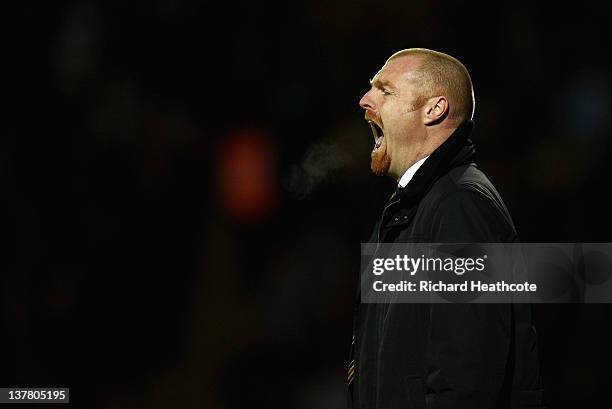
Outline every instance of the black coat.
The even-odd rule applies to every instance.
[[[537,352],[537,342],[529,304],[360,304],[358,294],[349,367],[349,407],[362,409],[463,408],[542,408],[542,390]],[[424,163],[407,186],[397,190],[386,205],[369,242],[487,243],[518,241],[518,237],[507,209],[495,188],[473,161],[474,149],[469,137],[473,124],[469,121],[460,126]]]

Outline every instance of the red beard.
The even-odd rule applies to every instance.
[[[386,141],[383,140],[382,145],[378,149],[374,149],[371,153],[371,169],[374,174],[378,176],[384,176],[388,173],[391,163],[391,159],[389,155],[387,155],[386,148]]]

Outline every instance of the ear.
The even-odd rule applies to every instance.
[[[448,113],[449,107],[447,98],[444,96],[437,96],[429,99],[424,108],[426,108],[422,111],[423,119],[423,123],[426,125],[432,125],[436,124],[440,122],[445,118]]]

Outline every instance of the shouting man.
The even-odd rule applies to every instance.
[[[359,102],[374,133],[374,147],[371,154],[371,168],[376,175],[393,177],[399,186],[384,208],[369,242],[388,243],[511,243],[519,240],[507,209],[498,192],[474,162],[474,148],[470,138],[475,102],[471,78],[464,65],[449,55],[426,49],[407,49],[393,54],[371,81],[371,88]],[[542,395],[535,330],[532,324],[530,304],[372,304],[358,303],[348,373],[350,407],[359,409],[462,408],[542,408]]]

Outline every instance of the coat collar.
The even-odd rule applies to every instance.
[[[474,125],[473,121],[470,120],[463,123],[451,134],[447,140],[434,151],[417,171],[408,185],[405,188],[399,187],[393,196],[391,197],[390,202],[410,200],[417,200],[422,197],[437,180],[448,172],[453,168],[459,166],[472,162],[475,154],[475,149],[470,137]]]

